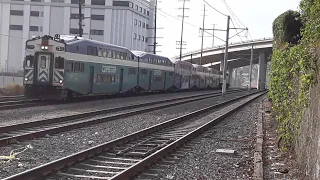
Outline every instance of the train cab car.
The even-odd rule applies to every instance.
[[[43,99],[60,96],[64,85],[64,73],[65,55],[66,43],[57,36],[53,37],[49,36],[44,36],[42,37],[35,37],[31,39],[26,41],[25,57],[23,65],[24,69],[24,79],[23,83],[25,91],[24,93],[26,97],[31,98],[36,98]]]
[[[138,63],[131,52],[126,48],[74,36],[61,35],[55,35],[55,37],[45,36],[31,39],[26,42],[26,56],[24,64],[24,76],[25,96],[40,99],[71,99],[78,96],[85,95],[111,94],[131,91],[137,87],[137,75]]]
[[[170,59],[166,57],[149,53],[140,51],[132,51],[132,52],[138,59],[139,74],[138,77],[138,85],[142,90],[143,91],[160,91],[169,90],[173,88],[174,65]]]
[[[192,72],[193,66],[191,63],[183,61],[176,61],[175,64],[175,69],[174,82],[174,86],[179,89],[183,90],[187,89],[191,89],[192,85],[191,79],[192,77]]]

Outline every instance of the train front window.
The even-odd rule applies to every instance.
[[[46,68],[46,56],[41,56],[40,66],[42,69]]]
[[[34,56],[30,55],[29,55],[27,57],[26,55],[25,62],[25,66],[29,67],[33,67],[34,65]]]
[[[64,58],[59,56],[60,57],[56,57],[55,60],[55,69],[64,69]]]

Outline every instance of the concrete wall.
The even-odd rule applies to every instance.
[[[320,95],[319,91],[320,87],[320,83],[316,84],[310,91],[310,105],[307,110],[302,120],[301,127],[299,134],[299,137],[297,142],[296,151],[298,159],[300,163],[300,172],[305,175],[305,179],[310,179],[316,180],[320,179]],[[320,72],[317,78],[319,83],[320,81]],[[319,58],[320,56],[320,48],[319,50]]]

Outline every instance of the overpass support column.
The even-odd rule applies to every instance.
[[[223,70],[224,65],[224,61],[225,60],[221,59],[220,68],[221,73]]]
[[[266,56],[264,52],[260,52],[262,53],[259,53],[259,65],[258,82],[258,89],[261,90],[265,89],[266,81],[266,68],[267,70]]]
[[[233,68],[229,66],[228,68],[229,80],[229,86],[232,86],[233,78]],[[227,83],[228,83],[228,82],[227,81]]]

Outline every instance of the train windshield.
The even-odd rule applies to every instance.
[[[64,58],[59,56],[60,57],[56,57],[55,60],[55,69],[64,69]]]

